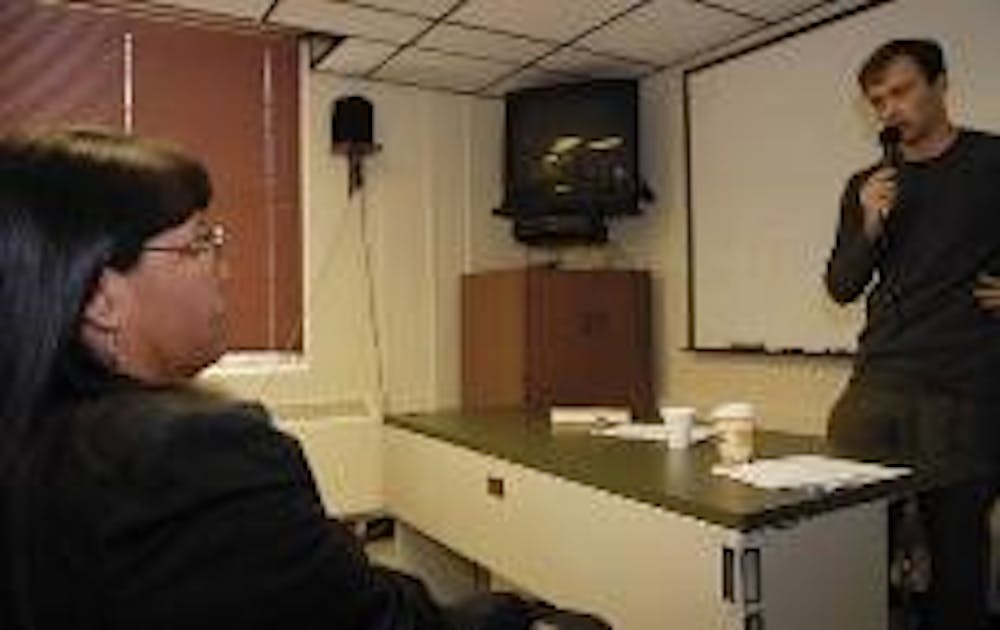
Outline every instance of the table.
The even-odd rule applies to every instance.
[[[526,590],[564,606],[595,612],[623,630],[677,629],[882,630],[888,627],[887,505],[890,498],[963,476],[943,464],[923,463],[912,477],[824,494],[805,491],[763,491],[712,475],[709,468],[717,461],[714,445],[707,442],[686,451],[670,451],[662,444],[597,437],[582,429],[553,427],[543,419],[521,411],[455,412],[387,417],[385,431],[385,497],[387,510],[405,523]],[[761,431],[756,438],[758,457],[831,452],[822,439]]]

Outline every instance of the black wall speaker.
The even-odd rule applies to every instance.
[[[374,137],[373,104],[367,99],[360,96],[349,96],[336,100],[333,105],[332,116],[332,142],[334,146],[338,145],[351,144],[374,145]]]

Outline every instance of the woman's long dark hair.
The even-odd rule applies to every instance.
[[[56,399],[66,403],[111,375],[80,341],[80,323],[85,308],[105,268],[127,271],[137,263],[147,240],[160,232],[183,223],[198,210],[207,207],[212,193],[207,172],[200,163],[169,147],[122,134],[92,129],[63,130],[0,135],[0,557],[9,570],[0,570],[0,626],[33,629],[26,537],[30,529],[26,508],[32,492],[29,469],[34,454],[59,433],[58,414],[47,415],[44,409]]]
[[[146,241],[156,234],[185,222],[196,210],[206,208],[212,195],[208,175],[200,163],[169,147],[121,134],[89,128],[0,135],[0,476],[6,472],[39,427],[38,409],[52,396],[74,387],[75,381],[86,377],[87,352],[78,339],[81,314],[104,268],[127,270],[136,264]]]

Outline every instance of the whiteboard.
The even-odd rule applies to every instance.
[[[864,320],[862,300],[846,308],[834,304],[825,292],[823,273],[834,238],[842,189],[850,174],[878,160],[877,125],[856,85],[856,71],[875,47],[893,38],[933,37],[943,44],[949,69],[951,113],[957,124],[1000,132],[1000,74],[995,67],[1000,56],[1000,0],[895,0],[714,64],[689,71],[685,76],[688,135],[691,324],[690,343],[696,349],[763,348],[770,351],[797,350],[814,353],[853,351]]]

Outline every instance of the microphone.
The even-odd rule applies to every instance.
[[[894,126],[887,126],[879,133],[879,139],[883,152],[882,165],[898,169],[902,166],[903,160],[901,145],[902,137],[902,133],[898,127]]]
[[[896,126],[886,126],[879,134],[879,142],[883,151],[882,166],[897,169],[897,183],[902,177],[900,170],[904,162],[901,148],[902,134],[900,129]],[[892,211],[887,217],[883,217],[883,231],[877,243],[880,257],[884,256],[889,241],[891,241],[898,228],[899,197],[898,195]],[[903,312],[901,306],[899,280],[888,274],[882,279],[885,284],[890,304],[896,314],[898,321],[903,321]]]
[[[882,166],[897,169],[896,181],[900,182],[902,175],[900,171],[903,165],[904,161],[901,144],[902,138],[902,133],[898,126],[886,126],[879,134],[879,142],[881,145],[883,154],[882,161]],[[898,197],[893,209],[898,209],[899,203]],[[887,219],[891,220],[895,214],[893,211]]]

